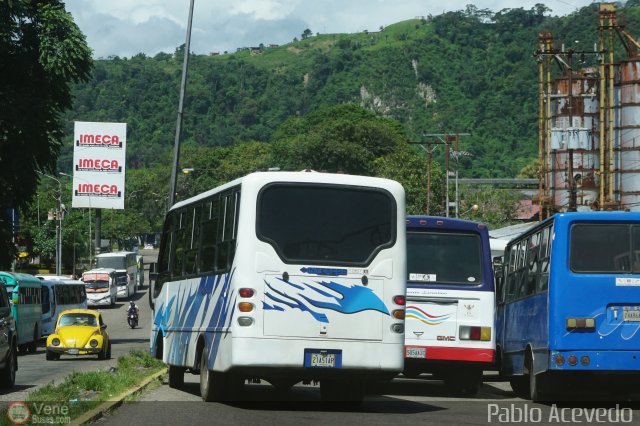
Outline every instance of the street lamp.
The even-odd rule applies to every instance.
[[[56,178],[36,170],[37,173],[43,176],[53,180],[57,182],[58,188],[57,195],[54,196],[57,205],[55,210],[56,228],[56,275],[61,275],[61,270],[62,240],[62,210],[64,209],[64,205],[61,202],[61,182]]]
[[[89,228],[88,239],[89,243],[88,247],[89,251],[89,265],[92,265],[93,261],[92,256],[92,242],[91,244],[92,236],[91,237],[92,230],[91,209],[91,197],[88,197],[89,205],[89,210],[88,208],[89,216]],[[68,177],[73,179],[73,176],[63,172],[59,172],[59,175]],[[79,177],[77,178],[81,180],[85,180]],[[88,183],[87,181],[84,182]]]

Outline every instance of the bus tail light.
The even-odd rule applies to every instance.
[[[491,341],[491,327],[467,326],[460,326],[459,331],[459,339],[462,340],[485,341]]]
[[[405,296],[401,295],[397,295],[393,297],[393,301],[396,305],[400,305],[403,306],[406,304],[406,300]]]
[[[391,327],[392,332],[400,334],[404,334],[404,325],[399,323],[394,323],[396,324],[392,324]]]
[[[253,297],[254,293],[254,290],[250,288],[241,288],[240,287],[239,292],[240,297],[244,298],[248,298]]]
[[[595,318],[566,318],[566,330],[587,330],[591,331],[595,330]]]
[[[574,366],[576,365],[578,361],[576,356],[574,355],[570,355],[567,360],[568,364],[572,366]]]
[[[581,365],[586,366],[588,366],[590,363],[590,357],[585,355],[581,357],[580,360]]]
[[[392,313],[393,318],[398,319],[405,319],[405,310],[403,309],[397,309],[399,310],[394,310]]]
[[[564,355],[558,354],[555,357],[555,361],[556,365],[560,366],[564,365],[565,360],[563,356]]]
[[[242,317],[238,317],[238,325],[246,327],[246,326],[250,326],[252,325],[254,321],[253,319],[254,318],[241,316]]]
[[[254,308],[254,306],[252,303],[246,302],[240,302],[238,305],[238,310],[239,308],[240,312],[252,312]]]

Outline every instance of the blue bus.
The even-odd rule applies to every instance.
[[[404,375],[411,378],[427,373],[444,380],[445,384],[455,392],[465,395],[474,395],[482,383],[483,370],[493,369],[495,346],[494,320],[495,306],[495,289],[488,230],[484,224],[472,221],[442,217],[420,216],[408,216],[406,220],[407,260],[407,291],[405,325],[405,356]]]
[[[41,303],[42,297],[42,284],[40,280],[34,276],[29,274],[9,272],[0,272],[0,280],[4,281],[11,305],[11,310],[16,324],[18,348],[20,352],[35,352],[42,332],[42,307]]]
[[[603,383],[614,384],[614,389],[628,393],[633,392],[632,382],[640,378],[640,294],[640,213],[622,212],[574,212],[555,214],[507,243],[498,281],[496,317],[498,364],[501,374],[509,378],[512,387],[518,395],[537,401],[548,400],[566,383],[585,381],[593,384],[604,378]]]

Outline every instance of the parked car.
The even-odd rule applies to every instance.
[[[99,312],[88,309],[72,309],[61,312],[54,333],[48,336],[46,346],[46,360],[55,360],[59,359],[61,355],[97,355],[99,359],[109,359],[111,356],[111,345],[109,337],[106,331],[107,326],[104,322],[102,316]]]
[[[10,303],[4,281],[0,280],[0,386],[7,388],[11,387],[15,384],[16,370],[18,369],[17,356],[17,336],[15,322],[11,310]]]

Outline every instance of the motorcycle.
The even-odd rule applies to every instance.
[[[128,324],[132,329],[136,327],[138,324],[138,313],[133,309],[129,309],[127,314],[127,318]]]

